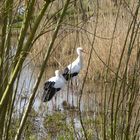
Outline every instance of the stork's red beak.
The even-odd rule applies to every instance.
[[[82,52],[88,54],[85,50],[82,50]]]

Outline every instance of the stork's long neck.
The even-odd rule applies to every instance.
[[[78,59],[82,60],[83,57],[81,53],[79,54],[78,55]]]
[[[82,65],[83,63],[83,57],[81,51],[78,55],[78,58],[77,58],[80,64]]]

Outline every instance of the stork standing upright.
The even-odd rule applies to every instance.
[[[63,85],[64,86],[66,81],[64,77],[60,74],[59,70],[56,70],[55,72],[55,76],[47,80],[44,85],[44,92],[42,97],[42,101],[45,102],[50,101],[52,98],[56,93],[57,92],[61,90],[62,87],[63,89]]]
[[[79,48],[78,46],[77,51],[78,56],[76,60],[67,66],[64,70],[63,74],[62,74],[64,78],[68,81],[69,80],[73,77],[77,76],[80,71],[82,68],[83,64],[83,60],[82,53],[86,53],[80,46]]]

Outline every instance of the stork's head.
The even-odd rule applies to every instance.
[[[82,51],[84,53],[87,53],[82,49],[84,48],[78,47],[77,50],[77,54],[80,55],[81,55]]]
[[[55,73],[56,76],[59,76],[60,75],[60,71],[58,70],[56,70]]]

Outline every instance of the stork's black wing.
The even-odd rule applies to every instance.
[[[60,88],[54,88],[54,86],[55,82],[47,81],[44,85],[44,93],[43,91],[42,101],[45,102],[50,101],[55,94],[56,92],[60,90]]]
[[[72,73],[69,72],[71,71],[67,68],[69,67],[65,68],[63,74],[62,74],[64,78],[68,81],[69,80],[73,77],[78,75],[78,72]]]

